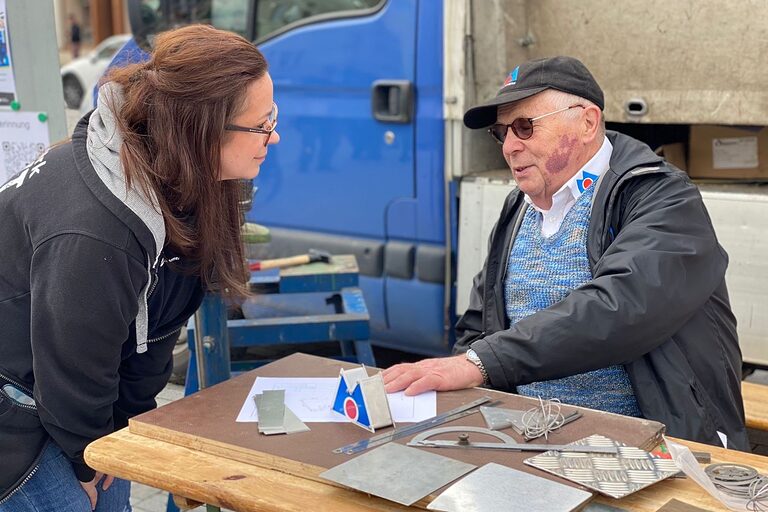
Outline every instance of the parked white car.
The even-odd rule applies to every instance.
[[[74,60],[61,68],[61,72],[63,83],[64,97],[67,108],[77,110],[84,114],[93,108],[93,88],[101,77],[111,61],[113,57],[122,46],[132,38],[131,34],[122,34],[109,37],[96,46],[91,52],[84,56]]]

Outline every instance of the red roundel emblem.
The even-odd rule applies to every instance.
[[[585,190],[589,188],[590,188],[593,183],[593,180],[590,178],[585,178],[583,181],[582,185],[584,189]]]
[[[357,405],[355,401],[351,398],[347,397],[344,403],[344,410],[347,417],[354,421],[358,419],[359,414],[359,410]]]

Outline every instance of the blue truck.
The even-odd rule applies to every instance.
[[[670,151],[688,146],[692,125],[768,125],[768,93],[749,84],[768,83],[768,69],[750,64],[761,61],[760,42],[768,38],[768,10],[746,3],[725,10],[714,0],[674,3],[655,0],[616,3],[605,0],[562,1],[418,0],[128,0],[131,24],[138,46],[149,47],[154,33],[188,23],[206,23],[239,33],[258,45],[268,60],[280,109],[279,128],[281,139],[255,183],[259,190],[247,219],[271,228],[270,257],[299,254],[315,248],[356,255],[361,273],[360,281],[370,313],[373,344],[421,354],[447,354],[454,342],[452,324],[466,305],[472,277],[484,262],[486,238],[513,183],[497,146],[485,132],[465,130],[460,119],[468,106],[492,96],[510,70],[526,59],[559,54],[571,54],[585,62],[605,89],[608,126]],[[732,206],[746,204],[737,194],[748,194],[757,216],[768,213],[768,197],[753,187],[737,184],[738,189],[702,188],[720,236],[732,258],[729,281],[746,359],[768,364],[768,325],[753,321],[754,311],[768,302],[765,292],[753,293],[755,286],[768,285],[768,267],[759,254],[768,248],[760,226],[753,224],[733,237]],[[752,95],[751,108],[743,108],[745,89]],[[725,61],[729,73],[714,73]]]
[[[450,312],[452,262],[448,256],[455,251],[455,239],[445,229],[456,230],[455,202],[446,210],[446,197],[456,193],[446,188],[444,166],[442,3],[437,1],[334,0],[326,1],[135,2],[129,5],[133,29],[139,42],[160,30],[186,23],[204,22],[235,31],[257,42],[268,60],[280,109],[279,128],[282,143],[270,151],[269,163],[256,180],[258,191],[247,219],[271,228],[270,256],[298,255],[313,247],[339,254],[355,254],[361,272],[360,281],[371,317],[372,336],[377,343],[413,352],[441,354],[451,350],[450,326],[455,317]]]

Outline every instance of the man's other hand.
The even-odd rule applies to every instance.
[[[384,370],[383,375],[386,391],[390,393],[405,389],[405,395],[412,396],[431,390],[444,391],[463,389],[478,386],[483,383],[483,378],[479,369],[462,354],[452,357],[427,359],[414,363],[407,363],[399,364]]]

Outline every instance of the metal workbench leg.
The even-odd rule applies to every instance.
[[[355,348],[352,340],[340,340],[339,344],[342,357],[346,360],[350,360],[356,357]]]
[[[357,339],[354,343],[356,356],[359,363],[374,367],[377,365],[375,359],[370,342],[371,341],[365,340],[361,341]]]
[[[375,359],[370,342],[367,340],[339,340],[342,355],[345,360],[350,360],[354,359],[359,363],[369,366],[374,367],[376,366]]]
[[[189,341],[190,353],[190,370],[196,370],[188,372],[185,394],[190,394],[200,389],[225,381],[231,377],[230,362],[230,349],[227,324],[227,311],[225,303],[219,295],[208,292],[195,315],[194,329],[190,333]]]
[[[341,341],[342,355],[346,357],[354,355],[359,363],[369,366],[376,366],[375,360],[369,339],[369,332],[366,324],[366,330],[364,334],[355,337],[354,341]],[[359,288],[346,288],[341,291],[342,302],[344,313],[351,315],[361,315],[368,319],[368,312],[362,292]],[[354,351],[354,354],[350,353]]]

